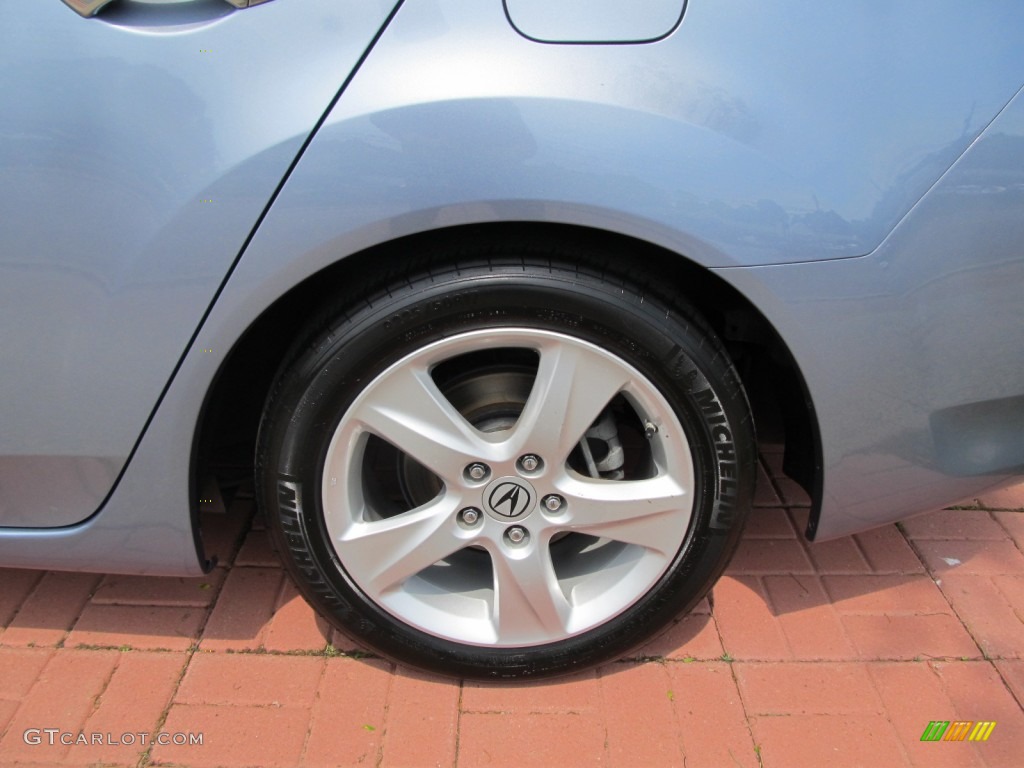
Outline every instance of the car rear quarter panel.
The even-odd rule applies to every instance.
[[[304,279],[354,253],[400,237],[463,224],[498,221],[557,222],[610,230],[665,247],[733,281],[795,346],[818,412],[826,420],[825,514],[818,532],[833,535],[882,521],[896,509],[906,513],[979,483],[956,484],[945,474],[915,475],[929,455],[886,448],[926,422],[933,408],[1020,393],[1016,377],[995,386],[978,378],[966,390],[947,383],[923,399],[914,389],[928,373],[951,365],[937,336],[928,347],[940,356],[913,355],[917,368],[867,382],[865,391],[882,388],[890,411],[866,428],[856,422],[865,398],[844,399],[845,380],[831,360],[838,354],[896,369],[933,321],[948,330],[954,324],[920,301],[896,311],[901,297],[931,292],[929,251],[918,242],[929,233],[928,217],[909,216],[889,241],[885,237],[978,136],[1020,86],[1024,51],[1018,44],[1024,5],[980,2],[966,15],[959,3],[860,4],[772,3],[690,0],[682,25],[666,40],[645,45],[562,46],[531,42],[511,28],[499,3],[470,0],[408,0],[306,151],[199,330],[115,493],[87,535],[69,535],[57,546],[28,541],[22,550],[0,535],[0,557],[10,563],[81,567],[116,549],[118,555],[98,567],[168,573],[198,569],[183,544],[190,507],[182,495],[191,478],[190,453],[202,404],[226,353],[264,309]],[[874,501],[855,488],[857,462],[886,461],[908,455],[907,471],[877,477]],[[941,261],[947,291],[961,279],[988,281],[995,275],[956,278],[972,271],[961,250]],[[894,313],[889,347],[874,344],[881,327],[868,319],[876,293]],[[956,348],[965,350],[987,327],[977,322]],[[906,278],[885,287],[897,254]],[[1000,300],[1005,318],[999,334],[1020,317]],[[1016,278],[1019,268],[1004,251],[1000,267]],[[847,295],[841,285],[857,277],[861,285]],[[834,334],[852,322],[843,347]],[[822,316],[830,329],[808,329]]]
[[[972,463],[937,449],[931,418],[959,406],[1000,401],[1007,415],[1020,410],[1022,317],[1014,286],[1020,285],[1021,260],[1011,244],[1022,217],[1018,198],[1022,153],[1014,138],[1018,106],[1006,107],[1024,81],[1024,53],[1015,31],[1024,28],[1024,6],[982,2],[965,16],[956,4],[869,5],[690,3],[681,28],[664,42],[632,46],[530,45],[503,30],[492,8],[450,0],[410,3],[317,136],[248,252],[239,274],[253,291],[231,295],[244,317],[271,298],[282,272],[277,253],[294,248],[289,280],[309,275],[341,256],[397,237],[462,224],[495,221],[557,222],[610,230],[665,247],[717,272],[752,300],[797,354],[821,426],[824,490],[809,533],[820,538],[841,535],[953,501],[990,486],[1013,468],[1013,430],[978,432],[977,444],[999,440],[1000,461]]]
[[[813,396],[819,419],[825,470],[820,516],[812,531],[819,539],[842,535],[965,499],[1024,474],[1024,263],[1024,97],[1023,91],[873,253],[863,258],[803,264],[729,269],[717,271],[765,312],[786,341]]]

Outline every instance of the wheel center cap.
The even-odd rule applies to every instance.
[[[530,514],[536,506],[537,500],[537,495],[533,487],[527,482],[521,478],[510,476],[497,478],[487,485],[483,493],[483,507],[488,515],[501,522],[509,522],[520,519]]]

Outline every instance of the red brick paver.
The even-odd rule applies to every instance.
[[[55,646],[61,643],[79,616],[101,578],[92,574],[61,573],[52,572],[44,575],[19,607],[13,619],[0,636],[0,644],[15,646]]]
[[[355,660],[348,658],[332,658],[327,661],[317,700],[308,716],[308,733],[303,763],[311,766],[332,765],[376,765],[380,758],[388,708],[394,675],[392,665],[376,660]]]
[[[761,461],[755,509],[737,556],[707,600],[629,656],[561,680],[521,684],[487,684],[434,677],[378,659],[314,614],[283,571],[248,495],[239,494],[222,509],[204,513],[206,541],[221,554],[217,568],[198,580],[0,570],[0,766],[73,766],[516,766],[735,766],[793,768],[839,766],[1019,766],[1024,743],[1024,512],[1024,484],[966,501],[964,505],[835,541],[809,544],[802,539],[808,513],[804,494],[779,474],[781,454],[768,450]],[[998,723],[986,743],[921,742],[921,735],[932,720],[989,720]]]
[[[721,662],[669,664],[667,670],[672,685],[674,710],[679,723],[679,731],[687,766],[742,766],[746,768],[759,765],[758,746],[751,733],[750,722],[739,691],[731,664]]]

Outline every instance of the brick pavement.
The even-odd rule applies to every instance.
[[[768,475],[778,458],[767,453],[760,475],[757,508],[735,560],[709,599],[634,656],[567,679],[526,685],[465,683],[432,677],[374,658],[315,616],[287,581],[245,494],[235,497],[226,512],[207,514],[204,523],[217,551],[231,553],[213,572],[198,580],[0,570],[0,766],[144,766],[676,766],[816,768],[823,766],[1019,766],[1024,745],[1024,483],[965,505],[837,541],[807,546],[797,535],[806,516],[806,501],[792,483]],[[985,744],[919,741],[930,720],[992,720],[998,723]],[[152,744],[152,734],[202,734],[203,744]],[[122,743],[61,745],[61,735],[81,732]]]

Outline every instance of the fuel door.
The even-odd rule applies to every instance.
[[[503,0],[508,20],[519,33],[531,40],[548,43],[639,43],[652,42],[668,36],[680,24],[687,0],[632,0],[627,3],[620,0]]]

